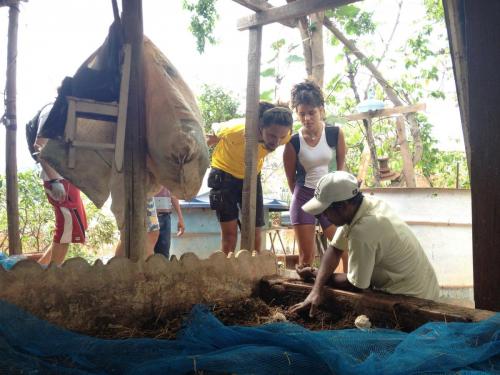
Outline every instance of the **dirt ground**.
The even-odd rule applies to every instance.
[[[318,311],[314,318],[310,318],[307,312],[299,314],[290,312],[289,307],[273,303],[267,304],[260,298],[247,298],[247,299],[230,302],[215,303],[206,307],[225,325],[255,326],[272,322],[288,321],[299,324],[306,328],[313,330],[324,330],[354,328],[354,321],[357,315],[351,314],[344,316],[337,315],[324,311]],[[91,332],[84,333],[97,337],[119,339],[123,338],[142,337],[169,339],[174,339],[176,335],[181,329],[184,322],[189,315],[189,311],[180,311],[169,316],[147,322],[140,327],[127,327],[117,324]]]

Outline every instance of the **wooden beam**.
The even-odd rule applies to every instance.
[[[11,2],[9,12],[8,44],[7,59],[6,100],[6,111],[5,115],[6,135],[6,195],[9,247],[9,255],[21,254],[22,250],[19,229],[18,189],[16,148],[17,130],[16,82],[17,68],[17,47],[19,4]]]
[[[237,23],[237,28],[240,30],[248,29],[252,27],[265,25],[270,23],[283,21],[302,17],[312,13],[318,12],[327,9],[335,8],[358,1],[360,0],[298,0],[283,6],[271,8],[267,10],[239,19]]]
[[[232,0],[235,2],[247,8],[256,12],[261,12],[272,8],[274,7],[265,0]],[[288,27],[295,28],[297,25],[297,20],[286,20],[279,22],[282,24]]]
[[[500,96],[500,48],[498,44],[500,37],[500,2],[496,0],[479,1],[463,1],[465,36],[465,47],[467,64],[468,102],[468,110],[470,121],[471,175],[473,242],[474,297],[477,307],[496,311],[500,311],[500,250],[500,130],[500,107],[498,103]]]
[[[373,118],[378,117],[386,117],[406,113],[410,113],[422,111],[426,109],[426,103],[419,103],[414,105],[406,106],[397,106],[392,108],[388,108],[384,109],[371,111],[355,114],[349,115],[343,118],[347,121],[354,121]]]
[[[249,42],[248,61],[247,84],[246,113],[245,136],[245,173],[242,196],[242,213],[241,242],[240,249],[255,250],[255,229],[256,207],[257,171],[257,160],[259,109],[260,85],[260,71],[262,40],[262,26],[249,29]]]
[[[495,315],[492,311],[475,309],[426,300],[418,298],[399,295],[393,295],[368,290],[360,293],[350,292],[325,286],[322,291],[324,297],[322,306],[325,310],[336,311],[342,314],[354,313],[358,315],[366,314],[377,328],[377,322],[397,327],[405,331],[411,331],[430,321],[457,322],[475,322],[487,319]],[[301,301],[308,295],[313,285],[296,280],[284,278],[277,276],[263,278],[259,289],[261,298],[267,301],[273,300],[278,301],[283,300],[293,303]]]
[[[125,188],[125,210],[126,214],[124,243],[126,256],[133,260],[137,260],[143,258],[145,254],[146,232],[145,224],[146,196],[145,185],[146,177],[146,148],[144,98],[143,52],[143,33],[142,0],[122,0],[122,22],[125,38],[125,42],[130,44],[132,51],[129,93],[125,141],[126,149],[124,166]]]

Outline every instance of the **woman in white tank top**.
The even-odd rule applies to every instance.
[[[315,254],[315,234],[316,218],[302,210],[302,205],[313,197],[317,182],[323,175],[336,170],[344,170],[346,147],[343,133],[341,129],[335,126],[330,126],[324,123],[325,114],[323,93],[318,85],[310,80],[294,85],[291,95],[292,108],[295,110],[302,125],[298,133],[293,135],[291,140],[285,147],[283,156],[285,171],[289,187],[292,193],[292,199],[290,209],[290,216],[299,248],[299,262],[297,269],[300,275],[303,268],[312,265]],[[326,215],[320,215],[317,219],[329,241],[333,238],[336,228],[327,218]],[[347,270],[347,253],[343,259],[345,273]]]

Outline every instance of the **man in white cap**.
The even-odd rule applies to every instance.
[[[358,182],[354,176],[344,171],[337,171],[323,176],[318,182],[314,197],[302,206],[303,210],[313,215],[325,213],[330,221],[339,227],[322,260],[319,270],[307,270],[317,278],[311,291],[303,302],[292,307],[292,312],[310,307],[311,317],[320,303],[322,287],[327,283],[331,286],[342,289],[359,290],[370,288],[393,294],[400,294],[434,300],[438,298],[439,287],[434,270],[415,235],[407,225],[383,202],[370,197],[366,197],[358,190]],[[333,273],[339,262],[343,251],[348,251],[348,273]]]

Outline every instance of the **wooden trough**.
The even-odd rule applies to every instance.
[[[241,310],[243,304],[237,303],[256,296],[270,305],[278,305],[285,309],[292,304],[302,301],[313,285],[277,275],[276,258],[268,251],[252,257],[250,252],[244,250],[228,258],[221,252],[215,253],[207,259],[200,260],[192,253],[185,254],[178,260],[174,257],[169,261],[161,255],[155,255],[144,261],[134,262],[126,258],[114,258],[105,265],[99,261],[92,265],[80,258],[69,259],[60,267],[51,266],[45,270],[31,259],[18,262],[9,272],[0,268],[0,299],[13,303],[38,317],[70,330],[97,335],[117,326],[140,330],[155,322],[168,320],[186,313],[194,304],[201,303],[210,305],[227,303]],[[367,315],[375,326],[400,329],[410,331],[429,321],[448,321],[471,322],[483,320],[495,314],[489,311],[466,308],[414,298],[373,292],[355,293],[325,287],[325,300],[324,311],[330,311],[340,318],[346,316]]]

